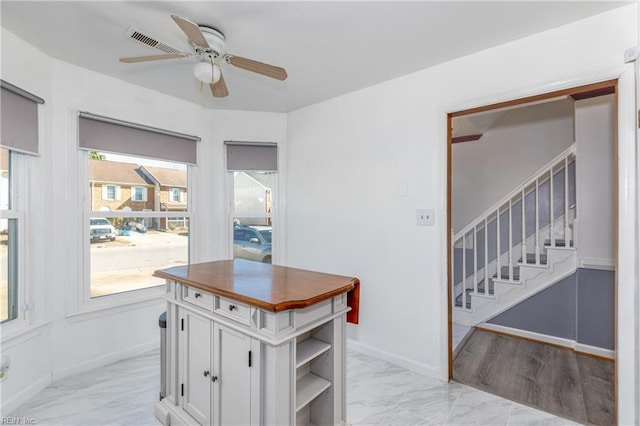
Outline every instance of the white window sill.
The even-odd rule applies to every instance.
[[[42,321],[32,324],[28,324],[27,321],[22,321],[17,324],[11,324],[11,323],[0,326],[1,342],[3,351],[15,346],[40,335],[44,332],[46,326],[50,324],[50,321]]]
[[[100,317],[138,309],[150,306],[165,304],[166,285],[159,285],[161,286],[151,288],[138,290],[125,293],[99,297],[88,301],[83,304],[77,312],[69,313],[65,316],[69,323],[74,323],[89,320]]]

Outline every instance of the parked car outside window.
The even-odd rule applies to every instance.
[[[234,258],[240,258],[265,263],[271,263],[272,259],[272,230],[270,226],[256,226],[236,225],[234,228]]]
[[[107,241],[114,241],[116,237],[116,230],[106,218],[90,218],[90,242],[109,240]]]

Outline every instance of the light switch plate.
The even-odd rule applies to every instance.
[[[434,209],[417,209],[417,226],[433,226],[435,223],[435,213]]]

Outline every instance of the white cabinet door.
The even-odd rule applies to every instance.
[[[212,386],[211,353],[212,324],[210,320],[187,310],[181,310],[181,318],[180,345],[182,349],[182,363],[181,388],[183,409],[202,425],[209,425],[211,421],[211,394]]]
[[[239,425],[245,426],[251,424],[251,368],[249,364],[251,345],[251,338],[215,322],[214,329],[214,360],[215,370],[218,375],[218,380],[214,385],[214,390],[217,396],[214,408],[214,424],[226,426]],[[252,365],[258,360],[252,359]],[[256,400],[253,404],[259,404]]]

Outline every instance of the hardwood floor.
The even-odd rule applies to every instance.
[[[578,354],[570,350],[474,328],[460,349],[456,353],[453,365],[453,378],[458,382],[583,423],[599,425],[615,425],[614,412],[614,365],[612,361]]]

